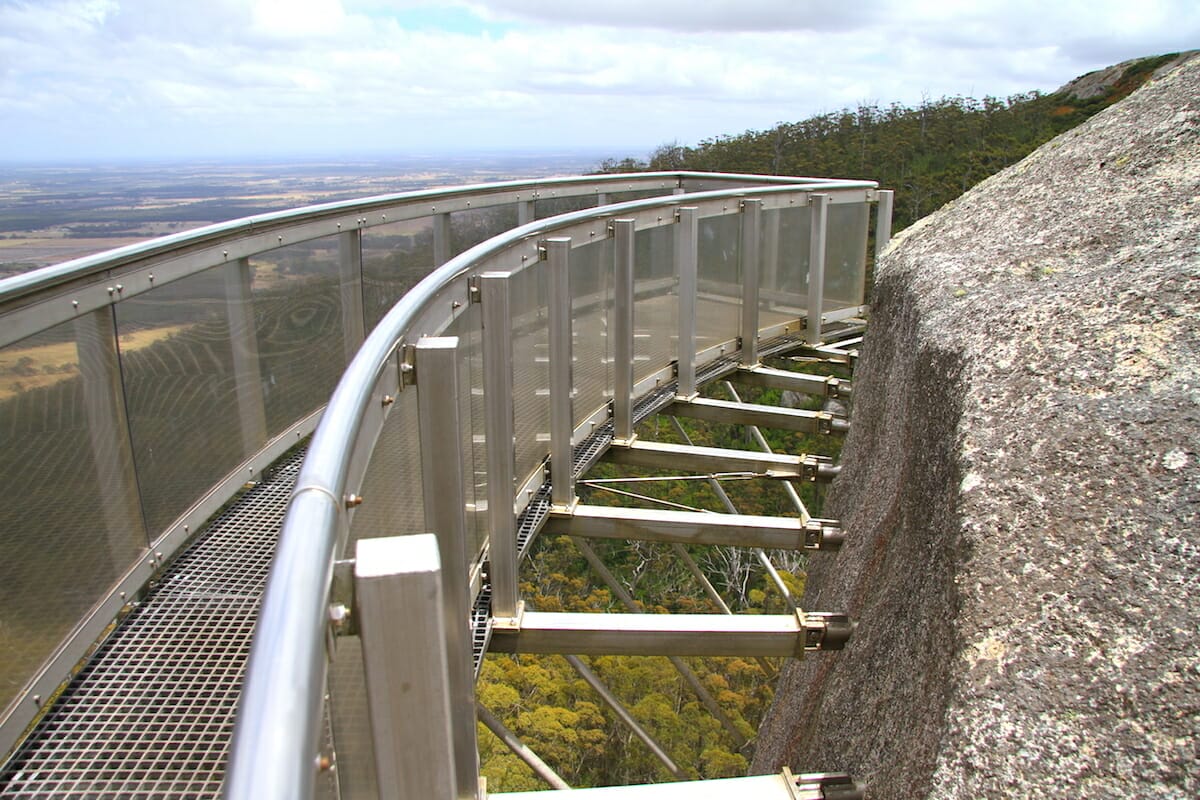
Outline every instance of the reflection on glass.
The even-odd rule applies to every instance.
[[[486,240],[516,227],[517,223],[517,209],[515,205],[467,210],[451,214],[451,255],[457,255]]]
[[[0,428],[4,444],[0,449],[0,545],[3,555],[0,565],[0,709],[7,705],[81,618],[145,550],[147,540],[137,502],[132,457],[128,443],[111,311],[105,308],[0,349]],[[148,338],[126,342],[127,349],[151,346]]]
[[[423,533],[427,531],[424,515],[417,391],[406,389],[396,395],[364,474],[361,493],[365,500],[353,513],[346,558],[353,557],[355,543],[360,539]]]
[[[518,485],[541,463],[549,448],[549,390],[546,262],[537,262],[514,274],[510,281],[513,351],[513,398],[516,445],[515,480]]]
[[[558,198],[553,197],[541,198],[534,201],[534,219],[544,219],[549,217],[594,207],[596,206],[597,196],[593,194],[579,196]]]
[[[762,213],[760,250],[762,261],[762,272],[760,278],[760,327],[789,322],[805,315],[806,311],[811,220],[809,208],[789,208],[766,210]]]
[[[612,343],[608,333],[613,300],[612,292],[613,258],[612,240],[606,238],[574,249],[570,252],[569,269],[572,306],[574,413],[574,424],[578,425],[612,398]]]

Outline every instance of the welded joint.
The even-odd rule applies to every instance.
[[[803,651],[814,651],[842,650],[850,638],[856,625],[846,614],[829,612],[804,612],[798,609],[797,613],[803,633]]]
[[[801,457],[802,461],[800,467],[800,479],[805,482],[829,481],[840,472],[840,466],[833,465],[832,458],[826,456],[807,454]]]
[[[523,600],[518,600],[517,605],[516,614],[511,617],[492,616],[492,627],[493,633],[500,634],[512,634],[519,633],[522,626],[525,608],[525,604]]]

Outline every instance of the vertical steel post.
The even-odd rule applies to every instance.
[[[76,318],[73,326],[93,465],[99,482],[103,516],[113,565],[124,569],[134,554],[132,549],[140,533],[142,546],[148,546],[141,510],[121,373],[118,348],[112,307],[104,307]]]
[[[823,308],[825,257],[829,195],[815,193],[810,195],[810,213],[811,225],[808,291],[808,304],[806,334],[806,341],[813,346],[821,342],[821,335]]]
[[[458,797],[450,722],[451,707],[442,598],[441,568],[436,537],[432,533],[359,540],[355,564],[355,588],[378,784],[380,796],[408,800],[451,800]]]
[[[613,337],[614,425],[614,440],[625,443],[631,442],[634,437],[634,421],[633,408],[635,343],[634,332],[634,291],[635,221],[631,219],[620,219],[613,222],[614,247],[614,321],[611,333]]]
[[[363,297],[361,233],[358,229],[344,232],[339,235],[339,279],[341,294],[342,319],[346,364],[350,362],[365,338],[365,321]]]
[[[471,607],[463,466],[459,451],[463,433],[459,410],[458,337],[422,337],[416,346],[416,370],[423,494],[426,529],[436,532],[442,570],[443,601],[442,608],[446,639],[451,736],[453,741],[457,791],[459,800],[475,800],[478,794],[478,754],[476,729],[472,639],[470,627]]]
[[[515,460],[513,404],[513,364],[509,272],[488,272],[480,276],[483,332],[485,433],[487,443],[489,544],[490,573],[493,616],[505,618],[516,617],[518,608],[516,520],[514,512]]]
[[[760,291],[760,240],[762,201],[757,199],[747,199],[742,202],[741,239],[740,249],[742,290],[741,329],[741,364],[745,367],[752,367],[758,364],[759,297]]]
[[[439,213],[432,216],[433,232],[433,246],[434,266],[438,267],[447,262],[451,257],[451,217],[449,213]]]
[[[572,392],[573,385],[572,308],[569,277],[570,238],[556,237],[542,241],[546,256],[549,288],[548,318],[550,390],[550,436],[551,502],[558,510],[572,507],[576,503],[573,463],[573,430],[574,426]]]
[[[533,200],[521,201],[517,202],[518,218],[518,226],[523,226],[535,220],[535,204]]]
[[[675,265],[678,278],[678,371],[677,396],[689,399],[696,395],[696,350],[695,321],[697,298],[698,240],[698,209],[694,207],[680,207],[678,211],[675,245]]]
[[[265,399],[263,395],[252,293],[252,270],[248,259],[243,258],[227,264],[224,268],[227,313],[229,324],[234,376],[239,416],[243,454],[248,455],[257,452],[267,440],[267,428],[265,414]]]
[[[890,242],[891,235],[894,195],[893,190],[878,190],[877,197],[875,235],[875,258],[879,257]]]

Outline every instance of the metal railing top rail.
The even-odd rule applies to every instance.
[[[396,352],[404,343],[416,344],[413,334],[436,335],[442,330],[422,327],[435,300],[450,300],[447,291],[458,283],[465,302],[467,274],[498,266],[499,257],[522,246],[535,248],[538,240],[549,235],[562,235],[578,225],[672,207],[716,205],[715,214],[727,213],[727,201],[754,198],[785,200],[814,193],[851,194],[859,201],[874,200],[875,181],[804,180],[772,186],[748,187],[651,198],[591,208],[530,223],[488,240],[456,256],[423,279],[386,314],[360,348],[337,385],[314,434],[281,530],[279,545],[264,594],[237,717],[225,787],[226,798],[309,797],[313,791],[324,685],[328,596],[336,552],[349,531],[348,509],[353,507],[354,475],[366,462],[382,424],[381,399],[396,391],[402,379]],[[728,177],[688,173],[669,173],[709,179]],[[363,429],[369,413],[375,413],[373,430]]]
[[[488,183],[414,191],[320,204],[250,216],[145,241],[0,279],[0,346],[7,345],[51,325],[223,263],[349,230],[362,229],[449,212],[493,207],[512,203],[665,188],[685,189],[688,181],[722,182],[765,185],[790,185],[820,183],[818,178],[690,172],[667,172],[616,174]],[[60,297],[65,292],[77,293],[48,315],[39,307],[35,322],[15,313]],[[165,264],[171,264],[146,281],[131,281],[113,293],[106,284]]]

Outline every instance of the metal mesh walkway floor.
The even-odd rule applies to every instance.
[[[235,714],[255,621],[283,517],[304,453],[300,449],[277,463],[272,473],[226,508],[182,553],[90,658],[0,774],[0,798],[46,797],[145,798],[216,796],[220,791]]]

